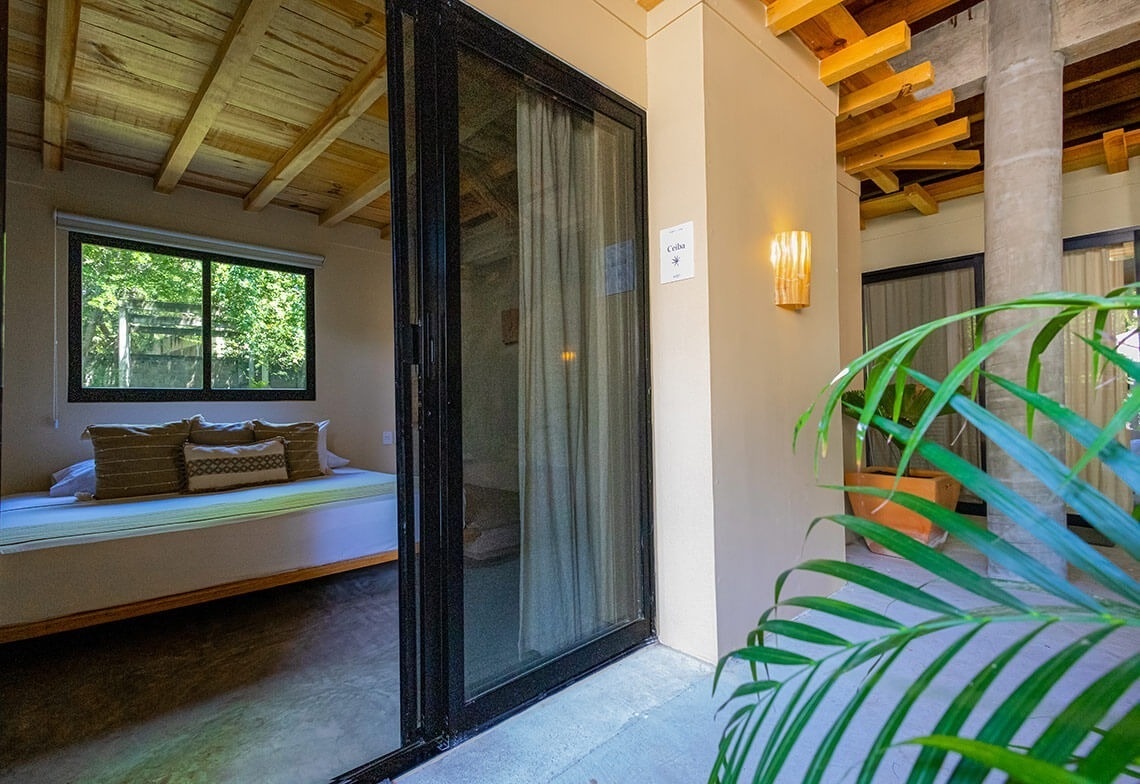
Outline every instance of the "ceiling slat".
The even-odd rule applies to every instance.
[[[850,174],[855,174],[874,167],[881,167],[902,159],[959,141],[969,136],[969,119],[961,118],[952,122],[914,133],[902,138],[847,156],[844,169]]]
[[[171,145],[155,179],[155,190],[166,193],[173,190],[227,101],[228,97],[252,58],[282,0],[243,0],[235,13],[234,19],[196,96],[193,103]]]
[[[846,124],[837,130],[836,149],[840,154],[895,133],[901,132],[954,111],[954,97],[951,89],[864,122]]]
[[[905,22],[900,22],[880,32],[849,45],[834,54],[822,59],[819,66],[819,77],[825,85],[831,86],[852,75],[860,72],[909,50],[910,46],[910,31]]]
[[[977,150],[935,150],[902,159],[891,164],[891,170],[961,170],[973,168],[981,164],[981,153]]]
[[[842,120],[865,113],[871,110],[885,105],[902,96],[909,95],[915,90],[930,86],[934,80],[934,72],[932,64],[928,61],[876,82],[869,86],[852,92],[840,97],[837,119]]]
[[[46,18],[44,49],[43,116],[43,131],[42,154],[44,167],[56,170],[63,169],[63,157],[67,134],[67,112],[75,59],[80,18],[80,0],[47,0],[45,12]]]
[[[900,20],[905,21],[912,26],[917,22],[954,4],[959,0],[888,0],[884,2],[876,2],[860,13],[856,14],[856,19],[867,33],[875,33]]]
[[[321,215],[318,222],[322,226],[333,226],[352,215],[390,190],[389,168],[386,165],[368,178],[339,202],[328,209]]]
[[[339,96],[301,136],[285,155],[274,164],[257,185],[244,199],[246,210],[259,210],[265,206],[307,166],[321,154],[338,136],[387,91],[386,53],[379,53],[358,73]]]
[[[766,8],[766,27],[776,35],[780,35],[841,2],[843,0],[776,0]]]

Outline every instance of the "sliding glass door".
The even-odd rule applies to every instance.
[[[439,586],[439,650],[449,733],[477,727],[651,638],[650,550],[644,113],[457,2],[405,2],[394,9],[415,21],[416,79],[389,77],[395,91],[412,90],[415,98],[392,96],[406,111],[392,118],[396,138],[415,132],[417,177],[409,221],[395,223],[397,248],[417,234],[414,263],[423,275],[402,308],[415,344],[399,349],[418,359],[418,427],[401,429],[419,445],[419,501],[425,586]]]

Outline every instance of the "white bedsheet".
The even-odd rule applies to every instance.
[[[90,543],[112,539],[216,526],[291,512],[381,496],[395,495],[396,477],[390,474],[351,468],[334,469],[331,475],[287,483],[200,494],[174,494],[102,501],[78,501],[73,498],[49,498],[46,493],[21,494],[0,499],[0,555],[43,548]]]

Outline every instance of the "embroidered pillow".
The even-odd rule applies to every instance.
[[[286,465],[286,446],[283,438],[277,437],[248,444],[220,445],[206,445],[186,442],[183,447],[186,467],[188,491],[192,493],[228,489],[289,481]]]
[[[211,445],[227,445],[251,443],[257,440],[251,422],[219,423],[208,422],[200,414],[190,418],[190,428],[189,439],[192,443]]]
[[[90,425],[86,431],[92,441],[95,471],[95,497],[101,499],[181,492],[184,480],[182,446],[189,434],[189,421],[182,420],[158,425],[128,425],[124,424]]]
[[[321,476],[325,473],[321,465],[319,450],[320,426],[317,422],[272,423],[254,419],[252,423],[257,440],[262,440],[279,436],[285,438],[285,458],[290,480]]]

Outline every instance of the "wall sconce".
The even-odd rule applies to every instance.
[[[809,231],[797,230],[778,233],[772,241],[771,252],[771,259],[774,275],[774,302],[778,306],[794,310],[802,309],[810,304],[811,255],[811,235]]]

